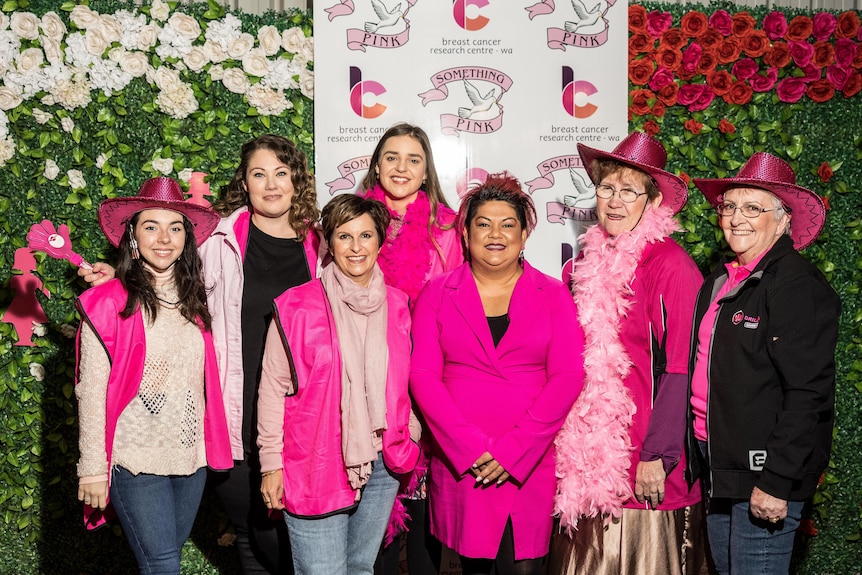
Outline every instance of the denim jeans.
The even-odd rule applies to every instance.
[[[178,575],[180,571],[181,550],[191,531],[203,493],[206,479],[206,468],[202,468],[190,476],[162,476],[147,474],[134,475],[122,467],[115,467],[112,472],[110,497],[127,540],[135,555],[142,575]]]
[[[788,575],[796,528],[800,523],[803,501],[788,501],[787,518],[775,524],[753,517],[749,511],[749,500],[719,499],[710,499],[710,505],[707,517],[707,533],[712,557],[718,575]]]
[[[383,456],[379,453],[369,480],[363,488],[359,505],[350,510],[320,518],[303,518],[285,513],[296,575],[371,575],[378,550],[381,544],[400,482],[383,464]]]

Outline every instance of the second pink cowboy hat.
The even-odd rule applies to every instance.
[[[591,148],[581,143],[577,144],[578,151],[588,175],[595,185],[599,184],[595,179],[592,173],[592,160],[612,160],[629,165],[648,174],[655,182],[662,195],[661,205],[670,208],[674,214],[682,210],[687,200],[687,186],[682,179],[664,169],[667,162],[667,154],[662,143],[653,137],[643,132],[632,132],[618,144],[612,152]]]
[[[791,215],[790,233],[795,249],[801,250],[815,241],[825,225],[826,211],[823,202],[815,192],[797,185],[794,171],[787,162],[769,153],[757,152],[750,157],[735,177],[716,179],[693,179],[694,184],[701,190],[708,201],[714,206],[718,204],[724,192],[733,187],[750,187],[763,189],[775,195],[788,209]]]
[[[98,216],[100,225],[108,240],[117,248],[131,218],[138,212],[149,209],[162,209],[174,211],[183,214],[193,224],[196,245],[200,246],[212,233],[220,220],[219,215],[210,208],[192,204],[186,201],[178,182],[169,177],[159,177],[146,180],[142,183],[136,196],[106,199],[99,205]]]

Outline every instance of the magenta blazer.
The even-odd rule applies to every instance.
[[[445,544],[466,557],[495,558],[507,520],[512,518],[516,560],[546,555],[551,535],[555,477],[552,443],[583,385],[582,359],[583,335],[571,295],[565,285],[525,264],[510,301],[508,330],[495,349],[469,263],[431,280],[420,295],[413,312],[413,341],[410,389],[432,435],[432,444],[428,492],[432,533]],[[501,486],[477,487],[470,466],[486,451],[490,452],[513,477]]]

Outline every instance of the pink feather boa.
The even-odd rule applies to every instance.
[[[585,380],[583,389],[555,440],[557,484],[555,512],[569,533],[577,528],[578,518],[603,516],[608,520],[619,517],[624,503],[633,496],[629,473],[632,448],[629,431],[636,408],[626,389],[625,380],[631,368],[631,360],[619,337],[619,328],[633,302],[630,284],[645,248],[649,244],[661,241],[680,228],[669,208],[646,209],[640,222],[633,231],[611,238],[600,225],[593,226],[581,238],[582,256],[575,264],[573,274],[573,292],[585,338],[584,361]]]

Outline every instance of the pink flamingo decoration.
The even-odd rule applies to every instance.
[[[58,230],[50,220],[45,219],[41,223],[33,224],[26,236],[30,249],[41,251],[56,259],[64,259],[76,266],[92,269],[91,265],[78,254],[73,251],[69,235],[69,227],[62,223]]]

